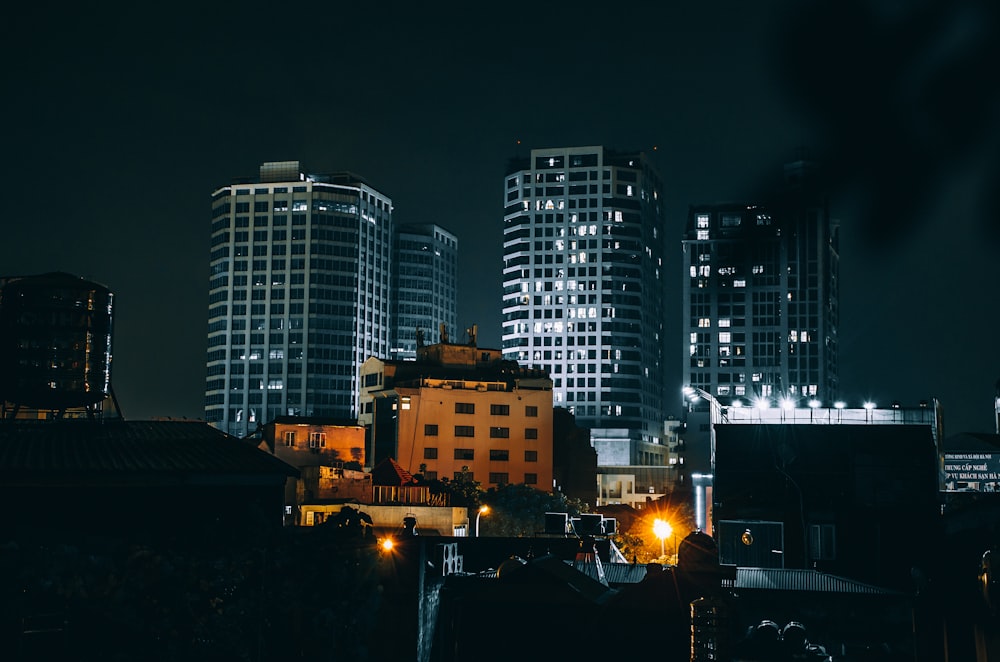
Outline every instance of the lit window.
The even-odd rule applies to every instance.
[[[705,229],[709,227],[709,216],[706,214],[700,214],[696,216],[697,228],[701,229]]]
[[[695,237],[699,240],[708,240],[709,238],[709,231],[707,230],[698,230],[697,233],[697,237]]]

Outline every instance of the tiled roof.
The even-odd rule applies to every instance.
[[[404,486],[414,484],[415,480],[412,475],[392,458],[387,458],[373,468],[371,472],[373,485],[388,486]]]
[[[310,425],[315,426],[320,425],[346,427],[360,427],[356,419],[352,419],[331,417],[297,416],[284,415],[275,417],[269,424],[293,425]]]
[[[771,590],[776,591],[798,591],[879,595],[888,596],[900,595],[897,592],[845,578],[807,569],[741,568],[736,569],[735,589]]]
[[[82,481],[126,481],[137,477],[175,479],[180,475],[298,476],[298,470],[279,459],[199,421],[121,421],[61,420],[55,421],[0,419],[0,479],[6,484],[64,483],[68,480]]]

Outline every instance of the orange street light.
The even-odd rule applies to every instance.
[[[671,536],[672,532],[672,526],[666,521],[658,518],[654,520],[653,529],[654,535],[661,540],[661,557],[665,555],[664,543],[665,539]]]

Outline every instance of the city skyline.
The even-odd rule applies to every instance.
[[[3,73],[10,95],[3,175],[9,187],[0,255],[0,276],[64,271],[103,284],[116,295],[112,383],[126,418],[203,416],[210,205],[206,192],[269,161],[296,159],[313,172],[355,171],[392,199],[396,224],[435,223],[454,233],[460,242],[457,330],[477,324],[480,346],[499,347],[504,164],[511,158],[558,145],[596,145],[648,153],[663,177],[668,230],[678,238],[673,271],[680,277],[680,238],[689,205],[753,199],[767,189],[774,173],[803,148],[834,172],[831,212],[841,223],[841,388],[847,398],[911,404],[934,396],[942,402],[946,432],[994,432],[993,398],[1000,371],[991,343],[999,322],[992,267],[1000,247],[996,225],[997,93],[984,64],[995,59],[996,9],[981,0],[879,11],[872,7],[781,1],[758,7],[726,2],[698,7],[660,7],[611,16],[591,3],[535,8],[526,15],[496,8],[481,28],[445,5],[317,8],[310,22],[370,26],[372,30],[338,30],[336,39],[271,26],[261,12],[205,8],[200,16],[162,14],[152,22],[113,5],[43,15],[40,7],[17,7],[10,26],[46,25],[45,31],[19,29],[5,41],[4,54],[17,65]],[[681,415],[679,352],[667,352],[667,373],[676,375],[677,395],[666,384],[666,412]],[[678,311],[667,336],[681,338],[679,287],[665,308]]]

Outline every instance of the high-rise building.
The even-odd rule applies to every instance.
[[[530,157],[511,160],[505,180],[502,351],[505,358],[551,374],[554,406],[568,408],[580,426],[590,428],[599,466],[665,465],[666,449],[661,442],[665,417],[663,360],[665,223],[661,179],[645,154],[616,152],[599,146],[531,150]]]
[[[838,397],[839,256],[838,249],[838,223],[831,219],[826,198],[822,194],[816,165],[803,160],[786,165],[784,186],[771,200],[749,203],[695,205],[690,208],[683,244],[686,273],[683,279],[684,337],[683,373],[685,385],[708,392],[722,404],[749,404],[761,399],[777,402],[785,398],[804,403],[813,400],[828,404]]]
[[[394,325],[391,357],[398,360],[412,360],[416,358],[418,345],[447,342],[447,336],[442,337],[441,329],[455,331],[457,323],[458,241],[455,235],[442,227],[434,224],[401,224],[396,226],[396,235],[394,248],[393,295],[393,315]]]
[[[393,228],[391,200],[357,176],[348,172],[320,175],[305,174],[297,161],[263,163],[258,177],[223,186],[212,193],[212,213],[205,420],[225,431],[242,437],[280,415],[356,418],[359,368],[368,355],[389,355],[391,322],[390,297]]]

